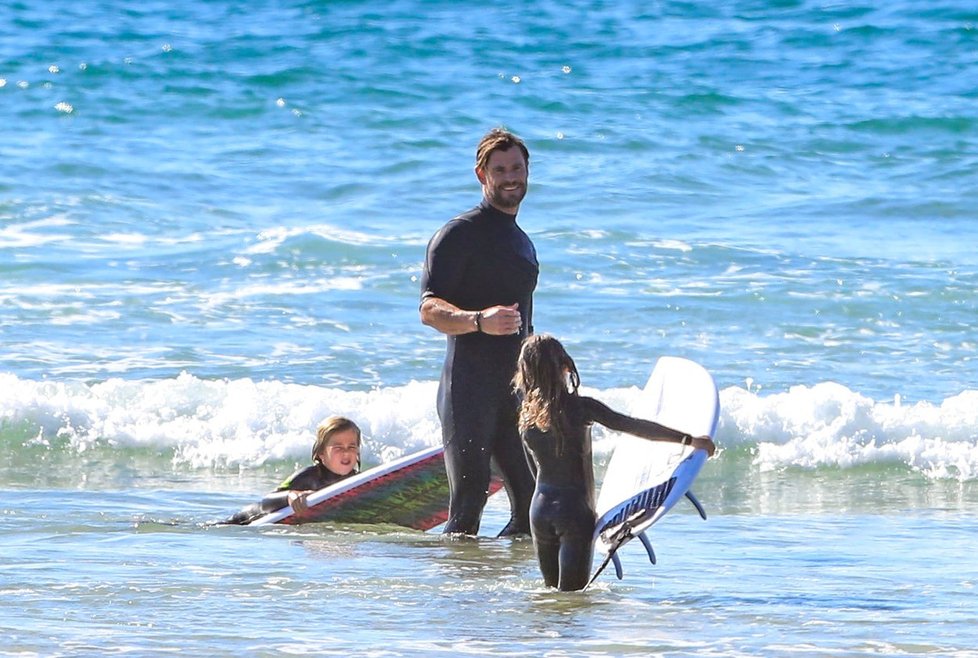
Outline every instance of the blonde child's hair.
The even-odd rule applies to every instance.
[[[319,460],[318,455],[322,453],[328,445],[329,441],[335,434],[349,430],[354,430],[356,435],[358,449],[362,444],[361,431],[355,422],[345,417],[333,415],[327,418],[317,427],[317,437],[312,448],[312,460],[318,462]]]

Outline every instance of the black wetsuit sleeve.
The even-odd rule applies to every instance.
[[[655,422],[626,415],[615,411],[603,403],[593,398],[581,397],[581,401],[584,412],[590,421],[596,422],[612,430],[629,434],[650,440],[663,440],[673,442],[680,441],[684,434]]]
[[[273,511],[288,506],[288,495],[290,491],[307,491],[320,489],[342,478],[316,463],[298,470],[281,483],[275,491],[268,494],[263,498],[260,504],[263,511]]]
[[[288,495],[291,490],[305,490],[301,486],[297,486],[297,482],[301,485],[301,481],[308,478],[308,472],[314,467],[306,467],[295,472],[291,475],[278,486],[276,490],[264,496],[260,503],[261,509],[266,513],[280,509],[288,506]]]
[[[263,497],[259,504],[263,513],[267,513],[281,509],[288,506],[288,495],[291,490],[283,490],[270,493]]]
[[[288,497],[291,490],[301,491],[318,490],[347,477],[338,475],[322,465],[317,463],[299,470],[291,475],[274,491],[266,495],[257,503],[251,504],[228,519],[223,523],[238,524],[247,524],[265,514],[279,510],[289,506]]]
[[[457,298],[465,275],[469,256],[473,251],[466,238],[467,231],[464,223],[456,220],[448,223],[432,237],[427,248],[426,257],[421,280],[421,301],[434,297],[450,300]]]

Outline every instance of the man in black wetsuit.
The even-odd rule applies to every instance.
[[[443,532],[475,535],[478,531],[491,477],[491,462],[500,470],[511,504],[511,519],[500,535],[529,534],[529,504],[535,487],[517,428],[517,403],[511,386],[522,339],[532,332],[532,297],[539,271],[534,245],[516,223],[516,215],[527,190],[529,154],[524,142],[510,132],[496,128],[485,135],[477,147],[475,173],[482,186],[484,199],[477,207],[452,219],[429,240],[422,279],[420,312],[422,322],[447,335],[447,349],[438,394],[438,411],[442,426],[446,466],[450,487],[449,518]]]

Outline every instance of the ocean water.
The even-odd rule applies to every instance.
[[[978,301],[978,10],[964,1],[867,3],[745,0],[728,3],[545,1],[499,6],[436,1],[74,2],[6,2],[0,22],[0,638],[0,656],[190,655],[539,656],[977,656],[978,340],[973,329]],[[559,593],[543,587],[529,541],[495,539],[509,512],[504,493],[490,499],[480,539],[461,541],[389,527],[238,528],[207,525],[261,496],[308,457],[315,425],[333,412],[352,416],[366,432],[365,462],[379,463],[440,441],[434,398],[445,339],[418,322],[418,282],[426,241],[448,218],[480,201],[472,166],[477,139],[497,124],[521,134],[531,150],[531,186],[518,220],[536,243],[542,266],[535,306],[535,330],[560,336],[577,361],[586,392],[626,411],[660,354],[690,357],[711,370],[721,391],[720,448],[694,486],[710,518],[679,508],[652,530],[657,566],[636,545],[624,548],[625,580],[606,574],[586,593]],[[616,438],[599,427],[594,430],[598,481]]]

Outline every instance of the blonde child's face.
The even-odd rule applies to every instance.
[[[331,436],[325,447],[317,456],[322,463],[330,470],[339,475],[348,475],[357,465],[359,454],[359,445],[356,431],[351,429],[338,432]]]

